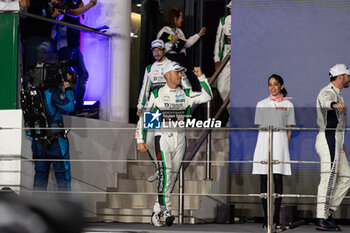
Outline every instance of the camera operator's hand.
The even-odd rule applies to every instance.
[[[66,89],[71,87],[71,83],[66,81],[64,82],[63,83],[65,89]]]
[[[70,81],[71,81],[73,76],[69,73],[66,74],[67,79],[66,80],[62,80],[63,82],[64,88],[66,89],[70,87],[71,87],[71,85]]]

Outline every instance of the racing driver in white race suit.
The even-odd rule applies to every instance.
[[[220,18],[218,27],[217,29],[215,46],[214,51],[214,55],[215,69],[217,70],[221,64],[221,62],[231,51],[231,15]],[[225,101],[230,92],[230,62],[229,60],[218,77],[217,86],[220,95],[222,100]],[[231,2],[226,6],[229,8],[231,14]]]
[[[184,89],[178,86],[181,84],[181,72],[184,68],[177,63],[173,62],[169,62],[164,69],[164,75],[166,79],[166,85],[153,91],[146,107],[147,111],[156,111],[161,114],[164,121],[170,128],[160,128],[155,131],[155,145],[157,161],[158,181],[158,197],[154,207],[151,219],[151,223],[156,226],[164,226],[160,219],[163,215],[166,226],[172,226],[175,217],[171,213],[171,201],[170,197],[173,187],[176,182],[178,173],[185,153],[186,145],[185,130],[171,126],[176,122],[185,121],[190,112],[193,105],[208,102],[212,99],[212,94],[210,86],[205,76],[199,67],[195,67],[193,71],[198,78],[201,88],[201,92],[194,92],[189,89]],[[149,145],[145,143],[143,136],[143,117],[141,116],[139,120],[136,132],[137,145],[137,149],[142,152],[146,152]]]
[[[151,42],[151,46],[152,54],[156,61],[152,64],[148,65],[145,70],[144,75],[142,87],[139,96],[137,108],[137,115],[140,116],[143,108],[149,99],[150,92],[163,86],[167,83],[164,77],[164,68],[167,63],[172,62],[167,58],[165,56],[165,45],[163,41],[157,39]],[[154,145],[154,131],[144,132],[145,136],[146,144],[149,145],[148,150],[148,154],[153,161],[157,160],[155,156]],[[190,84],[183,70],[181,84],[184,89],[192,89]],[[157,171],[147,179],[149,182],[153,182],[157,177]]]
[[[318,220],[316,224],[316,230],[325,231],[340,231],[339,227],[335,222],[332,215],[335,212],[345,196],[350,186],[350,171],[348,159],[348,153],[344,145],[344,133],[346,121],[346,109],[342,95],[341,90],[349,87],[350,77],[350,70],[343,64],[337,64],[330,69],[329,74],[332,82],[322,89],[319,93],[316,104],[317,108],[317,123],[320,129],[316,139],[315,148],[320,157],[321,164],[320,181],[318,188],[317,209],[317,216]]]

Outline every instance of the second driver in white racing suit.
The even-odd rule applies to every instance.
[[[155,130],[155,145],[157,162],[158,180],[158,197],[154,207],[151,219],[151,223],[156,226],[164,226],[160,219],[164,215],[164,220],[167,226],[171,226],[175,218],[171,213],[171,202],[170,195],[174,186],[185,153],[186,145],[185,131],[173,126],[174,122],[185,121],[193,105],[208,102],[212,99],[212,94],[210,86],[205,76],[199,67],[194,68],[193,72],[197,76],[201,86],[201,92],[194,92],[189,89],[184,89],[179,86],[181,83],[181,72],[184,68],[174,62],[170,62],[165,66],[164,71],[166,82],[165,86],[152,92],[148,103],[146,107],[147,111],[158,111],[154,114],[161,114],[165,122],[160,129]],[[139,120],[135,137],[137,140],[137,149],[142,152],[146,152],[149,145],[145,143],[143,136],[143,117],[141,116]],[[170,128],[165,128],[165,123]]]
[[[217,30],[216,37],[214,52],[214,56],[215,68],[217,70],[221,64],[222,60],[231,52],[231,15],[220,18],[219,23]],[[218,77],[217,86],[221,99],[225,101],[230,92],[230,62],[229,60],[223,69]],[[230,10],[231,14],[231,1],[227,6]]]
[[[350,187],[350,169],[348,161],[348,154],[344,144],[344,136],[346,120],[346,109],[342,95],[341,90],[349,87],[350,79],[350,70],[343,64],[337,64],[331,68],[329,72],[331,80],[331,82],[319,92],[317,99],[317,123],[320,129],[316,139],[315,147],[321,161],[320,182],[318,187],[317,208],[317,216],[318,220],[316,224],[316,229],[322,231],[340,231],[340,229],[333,219],[332,215],[337,209]]]
[[[153,40],[151,46],[152,54],[156,61],[152,64],[148,65],[145,70],[144,75],[142,87],[139,96],[137,107],[138,110],[137,115],[140,116],[143,108],[147,102],[149,98],[150,92],[161,87],[165,85],[166,81],[164,77],[164,69],[165,65],[172,61],[165,57],[165,46],[163,40]],[[185,69],[182,74],[182,79],[181,84],[184,89],[191,89],[191,86],[185,74]]]

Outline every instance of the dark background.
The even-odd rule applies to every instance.
[[[187,62],[189,67],[197,66],[201,66],[204,74],[209,78],[215,72],[213,56],[217,27],[219,23],[219,19],[228,13],[226,6],[229,2],[229,0],[145,0],[141,2],[142,6],[140,10],[141,18],[140,66],[140,71],[139,84],[141,89],[144,71],[146,66],[153,63],[154,59],[149,49],[151,43],[156,37],[158,32],[163,26],[163,17],[170,8],[176,7],[183,11],[184,21],[181,28],[187,39],[199,31],[201,27],[207,27],[206,35],[201,38],[195,45],[188,49],[186,49],[187,57]],[[221,102],[216,90],[214,89],[213,111],[215,112]],[[138,119],[135,114],[136,110],[135,106],[131,106],[129,115],[131,123],[136,123]],[[200,119],[205,113],[202,106],[196,111],[195,116]],[[140,89],[130,91],[132,91],[131,95],[135,94],[138,95]],[[138,1],[134,0],[132,4],[136,4]]]

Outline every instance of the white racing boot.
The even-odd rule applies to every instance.
[[[162,214],[153,212],[151,218],[151,224],[157,227],[162,227],[165,225],[161,222],[160,218],[160,215]]]

